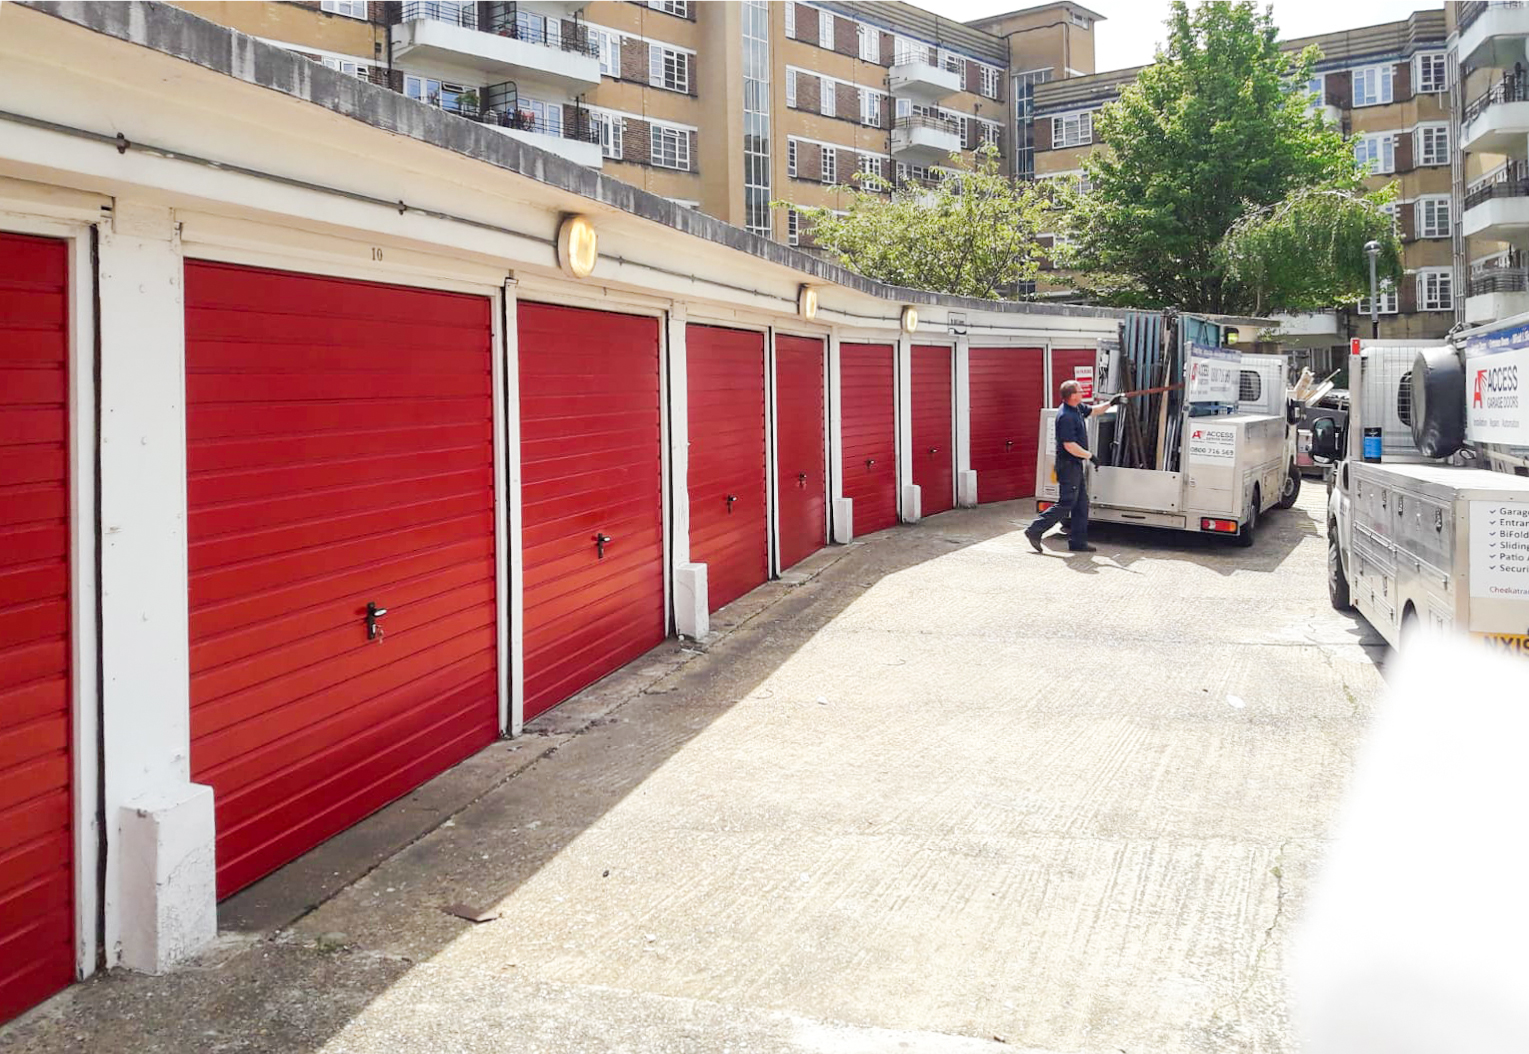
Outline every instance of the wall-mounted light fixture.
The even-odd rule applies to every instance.
[[[901,317],[901,327],[903,332],[911,334],[916,331],[918,324],[918,313],[915,307],[911,305],[907,305],[902,308]]]
[[[803,284],[799,286],[797,301],[797,308],[799,317],[806,321],[811,321],[815,318],[818,307],[818,294],[815,288],[807,284]]]
[[[1226,346],[1235,346],[1239,340],[1239,330],[1233,327],[1226,327],[1223,332],[1224,342]]]
[[[584,215],[568,215],[562,220],[558,235],[558,261],[560,269],[569,277],[580,279],[588,277],[592,272],[598,258],[598,237],[592,221]]]

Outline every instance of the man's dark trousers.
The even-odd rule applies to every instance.
[[[1042,535],[1065,516],[1070,516],[1069,533],[1069,549],[1080,550],[1086,547],[1089,512],[1089,502],[1084,479],[1084,463],[1080,460],[1067,458],[1057,460],[1056,469],[1060,493],[1058,502],[1045,511],[1025,532],[1029,537],[1038,541]]]

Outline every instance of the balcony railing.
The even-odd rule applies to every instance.
[[[591,121],[588,111],[581,108],[576,109],[571,118],[565,117],[554,125],[549,122],[538,120],[534,112],[512,105],[506,106],[484,105],[481,109],[468,106],[442,106],[446,111],[475,122],[508,129],[543,134],[567,140],[601,144],[600,129]]]
[[[1458,31],[1462,33],[1467,29],[1490,7],[1520,7],[1525,6],[1522,0],[1492,0],[1488,2],[1484,0],[1473,0],[1459,4],[1458,19]]]
[[[598,42],[590,37],[586,27],[580,23],[569,28],[554,20],[537,22],[518,12],[513,4],[504,5],[480,25],[478,5],[441,3],[430,0],[410,0],[402,6],[402,21],[407,22],[423,19],[438,21],[499,36],[597,58],[599,54]]]
[[[912,114],[896,118],[895,128],[908,130],[920,128],[929,128],[960,137],[960,127],[958,123],[952,120],[919,114]]]
[[[1518,73],[1509,73],[1466,107],[1464,118],[1465,123],[1470,123],[1489,107],[1500,103],[1529,101],[1529,75]]]
[[[1503,167],[1494,180],[1483,184],[1467,192],[1464,203],[1464,209],[1470,209],[1490,199],[1529,196],[1529,162],[1521,161],[1514,161]]]
[[[1484,295],[1498,293],[1517,293],[1529,291],[1529,269],[1521,267],[1489,267],[1470,275],[1467,282],[1467,291],[1469,296]]]

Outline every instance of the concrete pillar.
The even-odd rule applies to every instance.
[[[688,409],[687,310],[683,303],[675,303],[670,311],[667,322],[668,407],[669,459],[668,500],[672,525],[671,546],[672,585],[676,633],[693,639],[701,639],[709,633],[709,608],[706,564],[691,562],[688,486]]]
[[[901,521],[907,523],[917,523],[921,518],[921,490],[913,481],[911,362],[912,358],[912,336],[903,332],[895,345],[895,415],[897,462],[897,477]]]
[[[766,446],[766,485],[769,515],[768,520],[768,565],[771,578],[778,577],[781,571],[780,544],[778,433],[778,406],[776,333],[773,327],[765,335],[765,382],[767,439]]]
[[[162,971],[199,950],[216,935],[216,908],[213,797],[210,788],[190,783],[187,506],[183,260],[172,210],[118,199],[99,243],[101,614],[103,786],[108,835],[104,904],[107,961],[150,972]]]
[[[502,436],[504,453],[503,466],[504,493],[501,502],[504,521],[504,548],[508,559],[500,562],[508,570],[499,606],[502,620],[507,621],[508,648],[500,650],[502,657],[507,650],[508,670],[501,670],[501,678],[507,677],[507,703],[501,699],[500,729],[512,735],[520,734],[524,721],[524,570],[521,443],[518,344],[518,282],[512,278],[505,280],[503,290],[503,383],[504,399]]]
[[[828,368],[827,387],[829,404],[827,426],[829,441],[829,456],[831,539],[835,544],[847,544],[853,537],[853,517],[852,500],[844,496],[842,429],[842,389],[841,352],[839,331],[835,328],[830,330],[828,341]]]
[[[954,352],[955,366],[954,390],[955,410],[955,430],[957,481],[957,504],[962,507],[975,507],[977,503],[977,491],[976,474],[971,468],[970,393],[969,342],[965,335],[957,335]]]

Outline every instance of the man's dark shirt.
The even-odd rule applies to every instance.
[[[1076,407],[1071,407],[1063,403],[1059,409],[1055,427],[1057,464],[1076,464],[1082,461],[1065,448],[1065,443],[1072,442],[1085,449],[1088,449],[1087,419],[1091,409],[1087,405],[1081,403]]]

